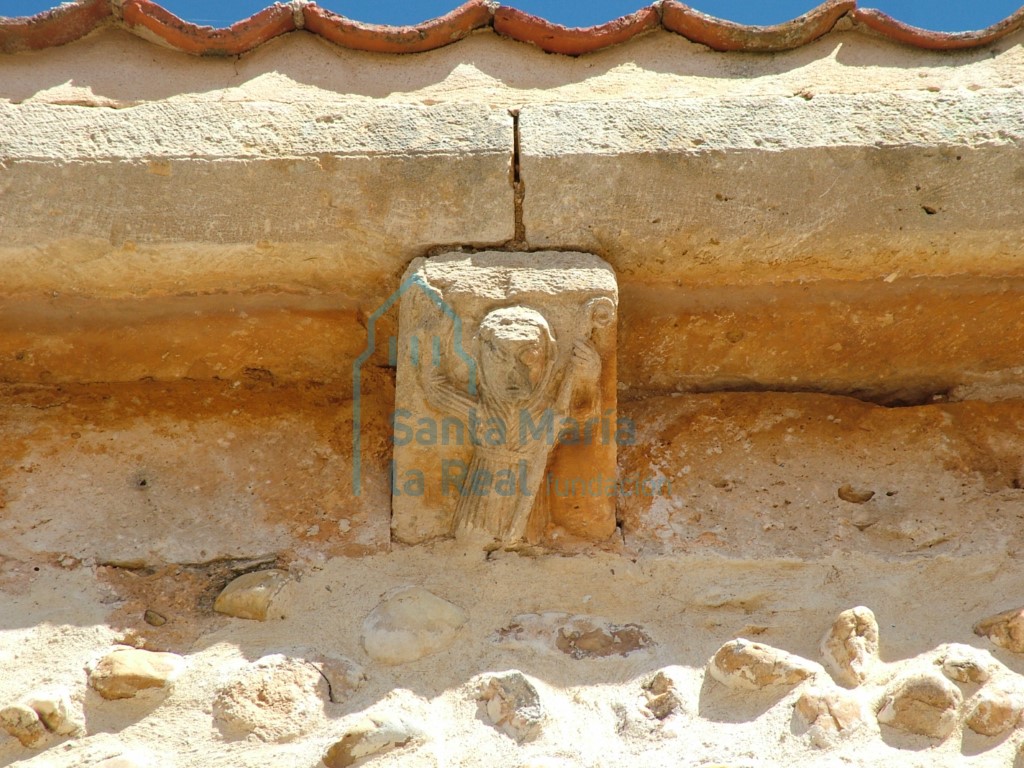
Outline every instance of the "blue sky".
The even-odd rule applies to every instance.
[[[872,2],[864,0],[861,7],[876,7],[906,23],[935,30],[950,31],[980,29],[1004,18],[1021,7],[1017,0],[876,0]],[[319,5],[346,16],[368,22],[387,24],[411,24],[438,16],[457,6],[461,0],[403,0],[388,2],[377,0],[318,0]],[[635,10],[645,4],[643,0],[502,0],[507,4],[556,22],[572,26],[585,26],[604,22]],[[773,24],[792,18],[817,5],[816,0],[693,0],[690,5],[706,13],[746,24]],[[271,4],[273,0],[157,0],[167,9],[192,22],[214,26],[225,26]],[[11,16],[29,15],[57,5],[56,0],[0,0],[0,14]]]

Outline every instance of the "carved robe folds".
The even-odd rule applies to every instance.
[[[550,542],[564,537],[606,540],[615,530],[616,445],[632,438],[631,426],[616,419],[616,328],[617,290],[614,272],[604,261],[590,254],[555,252],[519,253],[489,252],[473,254],[454,253],[413,261],[403,278],[397,356],[397,383],[394,428],[392,532],[397,540],[410,544],[448,535],[504,544]]]

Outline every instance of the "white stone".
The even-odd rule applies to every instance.
[[[453,643],[459,630],[468,620],[468,614],[461,608],[418,586],[405,586],[392,591],[371,612],[363,622],[362,645],[369,656],[379,663],[390,665],[404,664],[440,652]]]

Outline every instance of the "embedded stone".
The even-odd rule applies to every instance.
[[[772,686],[793,686],[815,675],[820,669],[814,663],[779,649],[740,638],[724,644],[715,654],[708,666],[708,671],[715,680],[730,688],[741,690],[757,690]]]
[[[672,678],[665,670],[660,670],[642,684],[646,701],[645,706],[651,716],[659,720],[663,720],[682,709],[682,702],[677,690],[676,682]]]
[[[981,620],[974,625],[975,634],[986,637],[996,645],[1016,653],[1024,653],[1024,608],[1018,608],[999,613]]]
[[[134,648],[120,648],[107,654],[95,665],[89,675],[89,683],[104,699],[119,699],[132,698],[142,691],[150,689],[166,689],[171,685],[184,668],[185,663],[183,657],[172,653],[148,651]]]
[[[388,752],[424,739],[425,735],[422,729],[402,716],[392,715],[371,715],[360,719],[347,729],[343,737],[329,748],[322,759],[326,768],[347,768],[363,758]]]
[[[452,253],[412,261],[402,281],[397,368],[392,532],[397,540],[411,544],[440,536],[455,536],[488,547],[537,543],[562,534],[589,540],[606,540],[615,530],[616,445],[620,437],[617,419],[616,339],[617,285],[611,266],[592,254],[567,252],[487,253]]]
[[[329,698],[332,703],[343,703],[359,688],[366,679],[365,671],[361,666],[347,657],[329,655],[318,655],[311,661],[328,683],[329,689]]]
[[[214,604],[214,611],[237,618],[265,621],[271,614],[271,605],[274,598],[288,582],[289,578],[286,572],[274,569],[270,569],[243,574],[231,581],[218,596]]]
[[[965,705],[966,716],[965,723],[971,730],[981,735],[994,737],[1002,734],[1017,725],[1024,710],[1024,695],[1020,690],[1004,685],[985,685]]]
[[[392,591],[363,621],[362,644],[368,655],[376,661],[388,665],[404,664],[437,653],[451,645],[460,629],[468,620],[468,614],[461,608],[419,586],[406,586]]]
[[[948,644],[940,647],[937,662],[945,676],[956,682],[981,684],[989,680],[993,673],[1002,666],[990,653],[967,645],[959,644]]]
[[[478,700],[484,703],[487,715],[495,727],[520,743],[535,739],[540,733],[545,714],[539,695],[534,685],[520,671],[510,671],[501,674],[491,675],[484,678],[479,685]]]
[[[24,747],[34,749],[42,746],[48,735],[48,731],[37,712],[25,703],[20,703],[7,706],[0,710],[0,725],[8,734],[17,739]]]
[[[512,621],[491,637],[496,642],[530,646],[547,651],[556,651],[577,660],[596,659],[614,656],[625,656],[648,649],[655,644],[644,628],[636,624],[619,624],[600,617],[552,611],[538,614],[524,614],[514,617]]]
[[[899,679],[892,683],[887,690],[883,704],[877,715],[878,722],[899,730],[940,740],[946,739],[956,726],[959,708],[963,701],[963,696],[958,688],[937,671],[925,670]]]
[[[879,647],[879,635],[877,622],[872,611],[865,607],[859,606],[840,613],[829,630],[822,639],[820,647],[826,668],[840,684],[849,687],[855,687],[865,681],[878,661]]]
[[[796,702],[794,710],[794,720],[808,731],[812,743],[817,747],[822,748],[830,745],[835,735],[848,733],[861,727],[868,721],[869,713],[861,700],[855,693],[831,687],[811,687],[804,691]]]

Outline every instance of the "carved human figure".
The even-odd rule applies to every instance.
[[[461,487],[451,532],[460,537],[479,531],[507,544],[523,540],[553,446],[548,434],[536,427],[551,418],[556,423],[574,411],[599,409],[596,384],[601,370],[601,359],[590,337],[594,326],[608,324],[615,310],[609,299],[598,296],[581,307],[580,337],[573,340],[569,353],[560,357],[558,344],[546,318],[538,310],[520,305],[495,308],[483,317],[476,335],[479,398],[474,398],[450,383],[438,367],[420,367],[427,402],[434,408],[483,427],[473,434],[473,454]],[[503,488],[496,487],[495,479],[502,478]]]

